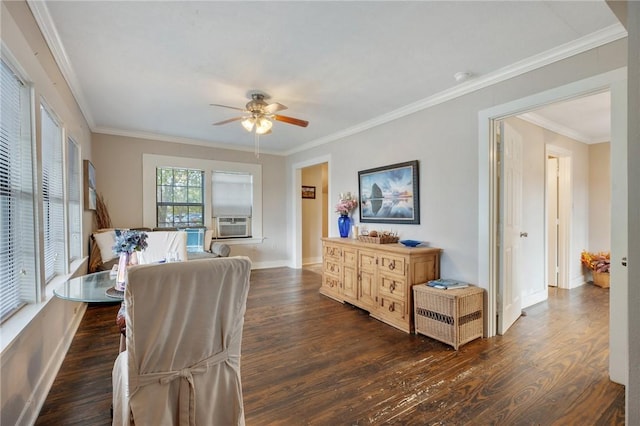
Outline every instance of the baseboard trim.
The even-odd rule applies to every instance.
[[[50,357],[43,374],[38,381],[28,401],[24,407],[17,424],[35,424],[37,419],[60,369],[82,319],[87,308],[87,303],[80,304],[78,309],[59,343]]]

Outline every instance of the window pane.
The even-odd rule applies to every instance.
[[[43,210],[45,269],[45,277],[47,282],[57,274],[64,272],[65,257],[64,214],[62,149],[62,136],[60,127],[51,114],[45,107],[41,105],[42,157],[42,176]]]
[[[29,91],[4,61],[0,61],[0,146],[0,233],[2,237],[0,241],[0,321],[5,320],[14,312],[27,302],[34,302],[36,297],[35,242],[33,206],[34,199],[33,188],[33,163],[31,147],[30,118],[30,100]]]
[[[212,209],[214,217],[235,216],[245,216],[250,217],[252,213],[253,190],[252,185],[252,174],[220,172],[214,172],[212,175]]]
[[[70,261],[81,257],[82,247],[82,238],[81,219],[82,211],[80,203],[81,198],[80,157],[79,148],[73,140],[67,139],[67,193],[68,225],[69,232],[68,236],[69,242],[69,259]]]
[[[185,187],[176,186],[175,188],[174,186],[173,201],[175,203],[187,203],[187,188]]]
[[[162,178],[156,179],[157,205],[157,227],[186,227],[204,224],[203,183],[204,172],[199,170],[168,168],[157,168],[156,175]],[[170,207],[172,210],[163,210],[162,207]]]

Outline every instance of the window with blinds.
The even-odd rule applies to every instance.
[[[2,238],[0,238],[0,321],[3,321],[23,305],[36,300],[35,237],[34,221],[33,164],[30,118],[30,90],[2,59],[0,70],[0,139],[0,226]]]
[[[81,201],[81,162],[79,148],[77,144],[69,137],[67,140],[67,204],[67,218],[69,249],[69,260],[70,262],[81,257],[82,249],[82,237],[81,216],[82,212]]]
[[[44,242],[44,260],[45,278],[47,282],[56,275],[65,272],[65,254],[64,193],[63,179],[62,144],[62,135],[61,128],[51,112],[43,105],[41,106],[42,164],[43,228]]]
[[[212,174],[212,215],[215,221],[216,236],[220,238],[248,237],[252,237],[251,219],[253,207],[253,176],[249,173],[213,171]]]

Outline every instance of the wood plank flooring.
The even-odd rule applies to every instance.
[[[549,301],[530,307],[505,336],[476,340],[463,346],[456,352],[451,347],[421,335],[408,335],[369,317],[365,312],[349,305],[343,305],[318,294],[320,276],[314,268],[299,270],[279,268],[252,272],[242,349],[242,379],[247,425],[523,425],[624,425],[624,387],[608,380],[608,290],[589,285],[569,291],[551,289]],[[115,319],[118,305],[91,305],[88,310],[39,417],[37,425],[110,425],[111,369],[119,347]]]

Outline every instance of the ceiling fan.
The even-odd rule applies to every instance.
[[[310,122],[287,116],[276,114],[278,112],[287,109],[286,106],[276,102],[268,104],[265,100],[270,98],[266,93],[259,91],[252,91],[248,93],[251,100],[246,104],[245,108],[241,108],[218,104],[209,104],[212,106],[222,107],[242,111],[244,115],[221,121],[212,125],[221,125],[240,120],[242,125],[248,132],[255,131],[256,135],[269,134],[273,125],[272,120],[280,121],[285,123],[303,127],[307,127]]]

